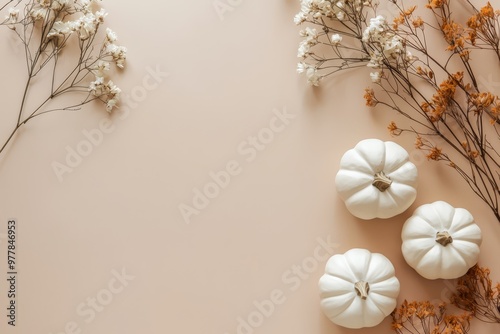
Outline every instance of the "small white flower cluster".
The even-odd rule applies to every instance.
[[[370,73],[370,77],[374,83],[379,83],[382,77],[381,68],[382,70],[384,60],[395,61],[400,60],[402,55],[404,55],[404,61],[409,62],[414,62],[417,58],[410,53],[409,51],[405,53],[405,49],[402,38],[395,33],[390,27],[386,19],[383,16],[379,15],[376,17],[370,19],[370,25],[364,30],[362,40],[363,42],[368,43],[374,47],[375,51],[372,52],[370,56],[371,58],[367,66],[371,68],[378,69],[379,71]]]
[[[301,11],[294,17],[294,22],[299,25],[306,21],[313,22],[317,22],[324,17],[340,21],[348,20],[348,15],[352,15],[353,10],[359,13],[363,10],[363,6],[371,6],[373,0],[301,0]],[[306,75],[309,83],[317,87],[322,77],[319,72],[317,66],[310,65],[303,61],[312,55],[311,48],[318,44],[319,33],[313,28],[307,27],[300,32],[300,36],[305,38],[299,44],[297,56],[303,60],[302,62],[298,64],[297,71]],[[344,38],[339,34],[333,34],[331,37],[331,42],[333,46],[339,46]]]
[[[84,7],[84,14],[75,20],[71,21],[56,21],[48,35],[48,37],[56,37],[65,39],[75,32],[81,40],[86,40],[95,35],[100,24],[104,22],[104,18],[107,16],[107,12],[103,9],[93,12],[86,6],[90,6],[91,2],[87,1]],[[107,27],[106,32],[106,36],[104,44],[106,55],[109,55],[115,63],[117,67],[124,68],[127,50],[125,47],[114,44],[117,40],[117,34]]]
[[[13,7],[8,9],[8,14],[5,18],[5,22],[8,26],[9,28],[14,30],[15,28],[14,24],[15,25],[18,21],[19,15],[19,9]]]
[[[318,38],[319,36],[315,28],[306,27],[306,29],[300,31],[300,36],[305,38],[306,39],[302,40],[299,46],[298,52],[297,56],[300,58],[306,58],[310,52],[310,48],[318,43]]]
[[[362,37],[363,42],[368,43],[379,45],[380,47],[378,48],[386,58],[390,58],[397,59],[404,50],[402,38],[398,36],[391,30],[387,21],[383,16],[379,15],[376,17],[370,19],[370,24],[365,30]]]
[[[353,50],[352,46],[343,44],[343,35],[338,29],[328,36],[329,26],[325,26],[324,19],[330,19],[336,21],[344,21],[340,24],[350,24],[354,17],[366,17],[366,9],[371,8],[375,13],[378,2],[374,0],[301,0],[301,10],[294,18],[295,23],[299,25],[306,21],[316,25],[323,26],[325,32],[318,33],[315,28],[307,27],[299,33],[304,39],[300,42],[297,56],[303,60],[298,64],[297,71],[305,74],[310,84],[317,86],[324,75],[320,74],[324,57],[314,53],[313,47],[320,43],[319,38],[326,34],[329,38],[326,42],[322,40],[322,44],[331,45],[338,56],[344,50]],[[397,63],[402,62],[411,63],[418,59],[405,48],[403,39],[394,31],[384,16],[379,15],[370,19],[361,37],[361,41],[365,44],[370,51],[369,60],[367,66],[377,71],[370,73],[371,80],[375,83],[380,83],[384,76],[383,71],[384,63],[391,62]],[[306,59],[313,59],[316,65],[306,63]]]
[[[90,83],[89,90],[93,95],[103,99],[106,104],[106,111],[111,112],[114,107],[116,107],[120,97],[121,90],[110,80],[105,84],[105,74],[110,68],[109,62],[100,60],[93,70],[96,80]],[[117,67],[124,68],[127,48],[114,44],[117,40],[117,34],[108,27],[106,30],[106,38],[104,44],[105,50],[105,54],[111,56]]]
[[[331,37],[331,41],[334,46],[338,46],[342,41],[343,38],[342,37],[340,34],[333,34]]]
[[[48,18],[52,10],[57,11],[61,10],[71,2],[68,0],[35,0],[29,12],[29,16],[35,21],[40,20],[44,20]]]
[[[297,56],[304,59],[309,56],[311,47],[318,44],[318,33],[315,28],[306,27],[305,29],[300,31],[300,36],[306,38],[300,42]],[[300,73],[305,73],[307,77],[309,83],[317,87],[321,78],[315,66],[310,65],[304,62],[298,63],[297,72]]]
[[[50,30],[47,35],[47,38],[55,40],[58,48],[63,48],[67,40],[70,36],[75,35],[82,41],[86,43],[92,43],[101,25],[108,14],[103,8],[94,10],[92,5],[101,0],[33,0],[33,3],[28,12],[28,17],[34,21],[51,22],[48,20],[55,20]],[[120,97],[121,90],[114,84],[112,80],[107,79],[107,74],[110,69],[110,62],[113,61],[118,68],[124,68],[125,64],[127,49],[114,43],[117,41],[117,34],[112,30],[107,27],[105,38],[100,50],[99,57],[91,61],[90,67],[91,73],[95,76],[94,81],[90,82],[88,90],[94,96],[102,101],[106,104],[106,109],[109,113],[116,107]],[[11,21],[17,20],[18,10],[9,11]],[[72,18],[69,20],[62,20],[65,18]]]
[[[76,32],[81,40],[85,40],[95,35],[97,31],[99,24],[103,23],[107,13],[104,9],[99,9],[101,10],[95,12],[89,11],[85,11],[84,14],[75,20],[71,21],[56,21],[48,35],[48,37],[60,37],[64,38],[73,33]]]
[[[322,77],[318,72],[316,66],[311,65],[304,62],[300,62],[297,66],[297,72],[300,74],[305,73],[306,77],[307,77],[308,83],[314,86],[319,86],[320,81]]]
[[[106,43],[105,41],[106,49],[106,53],[110,55],[118,68],[124,68],[125,64],[127,49],[126,47],[117,45],[114,43],[117,39],[117,34],[107,27],[106,32]]]
[[[99,61],[93,69],[95,76],[95,80],[90,83],[89,88],[90,93],[95,96],[100,98],[104,98],[104,102],[106,103],[106,111],[111,112],[114,107],[116,107],[119,100],[120,99],[121,89],[114,84],[112,80],[105,80],[106,71],[107,73],[110,68],[109,63],[104,61]]]
[[[345,20],[349,11],[355,11],[358,13],[362,12],[363,6],[370,6],[373,2],[370,0],[362,1],[364,0],[301,0],[301,10],[294,18],[294,22],[298,25],[310,18],[314,21],[322,17],[327,17],[341,21]]]

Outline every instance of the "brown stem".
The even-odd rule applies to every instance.
[[[374,176],[374,180],[372,184],[374,186],[380,191],[383,192],[387,190],[391,185],[392,181],[388,176],[384,175],[386,174],[382,171],[377,173]]]
[[[0,154],[1,154],[13,137],[22,124],[22,123],[18,125],[13,129],[13,130],[7,140],[5,141],[0,150]]]
[[[355,283],[354,287],[357,294],[361,299],[366,300],[368,296],[370,288],[368,282],[360,281],[359,281]]]
[[[449,244],[453,242],[453,238],[452,237],[447,231],[442,231],[444,232],[437,232],[435,241],[445,247]]]

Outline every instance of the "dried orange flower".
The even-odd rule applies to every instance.
[[[432,0],[425,6],[428,8],[434,9],[443,7],[443,6],[447,4],[447,0]]]
[[[403,130],[397,127],[396,123],[393,121],[391,121],[387,128],[391,134],[391,135],[398,136],[403,132]]]
[[[395,17],[393,21],[393,29],[396,30],[398,29],[399,25],[405,23],[406,19],[411,16],[417,7],[415,6],[413,6],[408,9],[404,11],[401,12],[399,16]]]
[[[365,91],[364,98],[367,106],[373,107],[377,105],[378,101],[376,99],[374,94],[374,90],[369,88],[366,88]]]
[[[494,18],[495,14],[495,12],[493,8],[489,2],[488,2],[486,6],[482,7],[480,11],[480,15],[484,17],[490,18]]]
[[[464,30],[462,26],[452,21],[448,21],[450,22],[445,21],[441,27],[445,39],[449,45],[447,50],[452,51],[460,52],[465,45],[466,35],[464,34]]]
[[[471,313],[475,317],[483,321],[493,323],[500,323],[500,285],[498,282],[494,287],[489,276],[490,270],[486,268],[475,265],[462,277],[458,279],[457,284],[456,291],[451,298],[451,302],[456,306]]]
[[[410,121],[410,125],[390,123],[387,127],[391,134],[396,136],[409,131],[416,135],[415,147],[423,151],[429,160],[436,160],[452,167],[482,201],[486,203],[500,223],[500,180],[497,175],[500,158],[500,98],[494,88],[482,89],[497,85],[488,78],[499,69],[500,51],[500,11],[493,8],[497,2],[487,3],[483,8],[475,6],[475,1],[428,0],[424,2],[428,13],[420,14],[416,9],[417,1],[389,0],[395,7],[388,17],[378,11],[376,1],[323,1],[301,0],[301,10],[293,20],[298,24],[308,24],[307,28],[299,33],[305,38],[299,44],[298,57],[302,58],[297,69],[307,75],[309,82],[319,76],[323,78],[340,72],[367,66],[372,83],[378,87],[376,95],[370,87],[364,91],[365,104],[370,107],[382,105]],[[496,59],[486,66],[475,66],[483,60],[484,53],[489,53]],[[434,44],[436,33],[440,36],[440,44]],[[463,139],[468,143],[467,147],[460,146]],[[426,317],[425,311],[417,316]],[[432,143],[439,140],[439,147]],[[409,305],[408,312],[415,312]],[[443,55],[444,48],[450,51]],[[316,70],[307,72],[307,67]],[[429,327],[430,334],[434,327]]]
[[[480,39],[490,45],[498,45],[498,18],[500,15],[500,11],[495,11],[489,2],[488,2],[486,6],[482,7],[476,14],[469,18],[467,22],[467,27],[471,30],[469,30],[467,39],[471,42],[472,45],[476,45],[476,39]]]
[[[424,145],[422,139],[422,137],[418,135],[416,138],[415,142],[415,146],[417,149],[421,149]]]
[[[426,157],[427,157],[428,160],[432,160],[439,161],[442,156],[442,149],[441,149],[437,147],[432,147]]]
[[[418,301],[409,302],[405,300],[400,307],[395,310],[391,315],[393,320],[390,328],[398,333],[447,333],[452,334],[468,333],[470,328],[471,314],[467,313],[457,315],[447,314],[447,309],[445,304],[439,304],[437,307],[428,301],[416,302]]]
[[[423,29],[425,21],[420,17],[420,16],[418,17],[412,21],[413,26],[416,28],[421,28]]]
[[[451,75],[445,80],[440,84],[433,96],[431,103],[426,102],[422,103],[421,108],[425,113],[429,114],[429,118],[432,122],[436,122],[442,119],[443,115],[447,112],[455,99],[456,90],[458,86],[463,84],[463,72],[458,72]]]

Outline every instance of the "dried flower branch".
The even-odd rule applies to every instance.
[[[500,72],[500,11],[494,9],[490,3],[479,9],[467,0],[453,2],[454,6],[463,5],[459,8],[451,8],[451,0],[428,0],[424,13],[431,19],[424,19],[425,15],[420,16],[416,6],[406,7],[402,0],[387,0],[382,2],[393,6],[394,18],[387,18],[378,14],[380,4],[374,0],[302,0],[301,12],[295,16],[295,23],[308,25],[301,33],[304,39],[299,46],[298,57],[302,59],[297,68],[297,72],[306,74],[309,83],[316,86],[327,77],[340,71],[362,67],[369,67],[371,81],[378,87],[377,91],[371,88],[365,90],[364,96],[367,106],[384,106],[407,118],[414,125],[408,128],[398,126],[392,121],[388,128],[394,136],[409,131],[417,136],[416,147],[424,151],[429,160],[443,161],[460,175],[478,197],[487,204],[500,223],[500,97],[494,93],[480,88],[478,82],[477,64],[471,61],[471,55],[476,52],[493,53],[499,61],[487,70]],[[453,14],[467,7],[471,15],[466,23],[460,25]],[[443,48],[428,48],[427,41],[430,35],[442,38]]]
[[[452,295],[451,302],[456,306],[471,313],[475,317],[482,321],[492,323],[500,323],[500,282],[493,286],[490,276],[490,272],[488,268],[483,268],[476,265],[469,270],[466,275],[458,279],[456,292]]]
[[[446,305],[443,303],[436,307],[427,301],[419,302],[409,302],[405,300],[400,307],[395,310],[391,315],[393,319],[392,326],[392,330],[401,334],[405,333],[442,334],[460,334],[469,332],[470,326],[471,315],[467,313],[459,315],[453,315],[447,314]]]
[[[102,102],[109,113],[117,106],[121,91],[109,78],[110,64],[114,63],[120,69],[124,67],[127,48],[116,44],[117,35],[108,27],[105,34],[99,33],[107,13],[104,9],[95,9],[97,0],[46,0],[10,1],[0,7],[0,13],[5,12],[8,6],[14,4],[8,9],[4,20],[0,22],[0,26],[8,26],[23,44],[27,76],[22,97],[13,130],[0,148],[0,155],[19,129],[25,124],[36,117],[55,111],[79,110],[82,106],[94,101]],[[35,78],[50,74],[50,82],[46,86],[36,88],[47,92],[42,101],[31,101],[28,105],[36,105],[32,109],[27,110],[30,92],[35,86]],[[62,95],[81,93],[83,98],[69,106],[57,106],[50,109],[46,107]],[[79,50],[76,55],[65,53],[67,47]]]

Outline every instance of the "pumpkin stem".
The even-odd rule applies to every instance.
[[[380,191],[383,192],[391,186],[392,182],[392,181],[388,176],[384,175],[386,174],[382,171],[377,173],[374,176],[374,180],[372,184],[374,186]]]
[[[357,281],[354,286],[356,291],[357,295],[361,297],[361,299],[365,300],[367,299],[370,288],[368,282],[361,281]]]
[[[453,238],[452,237],[447,231],[442,231],[444,232],[438,232],[436,235],[436,242],[437,242],[443,246],[445,246],[445,247],[449,244],[453,242]]]

